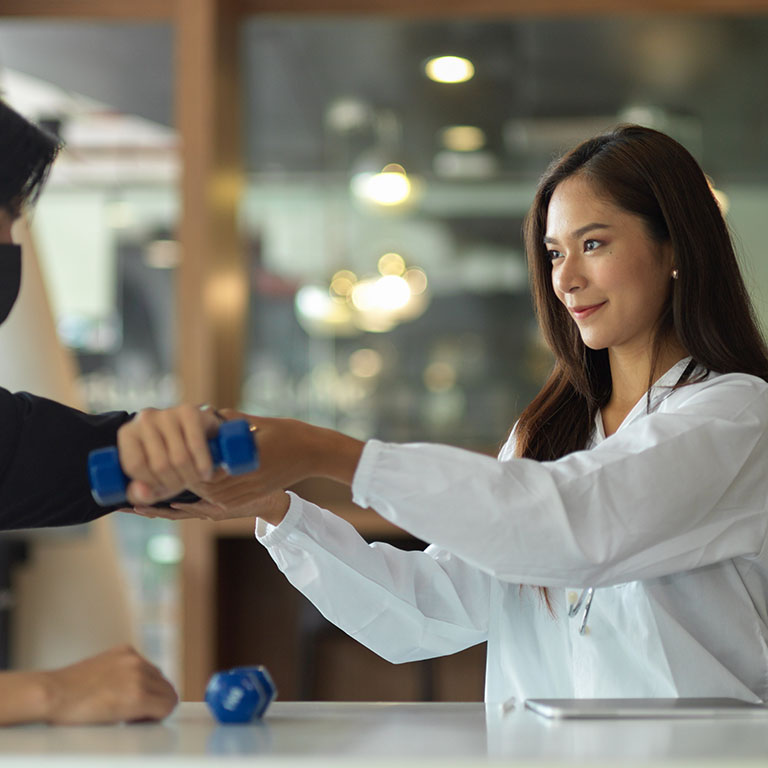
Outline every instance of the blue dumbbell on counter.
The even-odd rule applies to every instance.
[[[262,718],[268,707],[276,697],[277,690],[267,669],[263,666],[250,666],[248,667],[239,667],[215,673],[210,679],[206,689],[205,700],[216,719],[222,723],[247,723]]]
[[[257,469],[259,465],[258,449],[249,425],[247,421],[242,419],[223,422],[216,437],[207,440],[215,468],[220,466],[231,475],[243,474]],[[103,506],[110,506],[122,503],[126,498],[126,489],[131,480],[123,471],[120,465],[118,449],[113,446],[91,451],[88,457],[88,471],[92,495],[96,502]]]

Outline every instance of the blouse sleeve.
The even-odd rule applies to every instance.
[[[552,463],[512,458],[503,451],[502,461],[452,447],[423,444],[393,445],[370,440],[366,445],[352,485],[355,503],[375,509],[379,514],[420,538],[431,541],[491,575],[507,581],[553,587],[604,586],[688,570],[733,557],[756,557],[763,550],[768,526],[768,388],[762,379],[733,373],[675,391],[675,405],[636,419],[592,449],[576,452]]]
[[[452,554],[431,545],[426,551],[405,551],[380,542],[368,544],[350,524],[335,515],[291,494],[291,504],[284,520],[276,527],[257,519],[256,536],[291,583],[310,599],[327,619],[385,659],[396,663],[412,661],[453,653],[486,640],[489,602],[489,577]]]
[[[87,470],[87,456],[92,449],[114,444],[118,427],[131,417],[123,412],[89,415],[50,400],[25,393],[12,393],[0,388],[0,526],[3,530],[79,524],[96,518],[113,509],[97,506],[91,496]]]

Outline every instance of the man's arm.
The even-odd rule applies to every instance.
[[[51,724],[77,724],[110,723],[145,719],[158,720],[168,715],[176,705],[178,698],[173,688],[160,671],[128,646],[121,646],[69,666],[51,671],[10,672],[0,673],[0,725],[11,725],[33,722],[43,722]]]
[[[91,496],[87,470],[87,456],[92,449],[115,444],[118,428],[130,419],[130,414],[123,412],[90,415],[50,400],[25,393],[12,393],[0,388],[0,530],[79,524],[95,519],[111,509],[97,506]]]

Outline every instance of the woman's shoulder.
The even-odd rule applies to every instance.
[[[686,404],[703,406],[710,403],[717,408],[724,408],[741,412],[746,410],[755,409],[764,412],[768,419],[768,382],[758,376],[741,372],[722,373],[710,371],[699,377],[694,376],[692,381],[675,389],[663,405],[667,406],[661,410],[680,408]]]
[[[742,372],[733,372],[723,373],[712,371],[708,371],[698,382],[695,376],[690,387],[699,387],[702,391],[716,387],[737,390],[742,392],[751,391],[762,394],[768,392],[768,382],[761,377]]]

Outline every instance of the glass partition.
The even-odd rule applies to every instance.
[[[552,363],[539,338],[529,298],[520,227],[539,176],[554,157],[582,139],[622,121],[642,122],[673,134],[697,156],[716,186],[730,195],[730,220],[740,238],[759,309],[768,273],[755,229],[761,219],[768,173],[763,76],[768,48],[768,22],[763,18],[647,16],[626,18],[416,22],[403,20],[252,18],[243,32],[245,128],[250,179],[241,222],[249,238],[253,286],[247,371],[243,386],[243,407],[252,412],[299,416],[358,435],[398,441],[437,440],[495,452],[520,411],[541,385]]]

